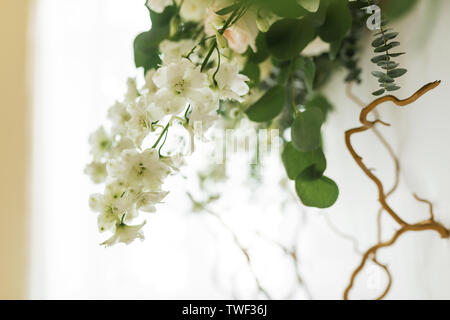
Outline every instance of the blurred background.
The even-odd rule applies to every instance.
[[[0,141],[2,148],[0,159],[0,298],[7,299],[142,299],[185,298],[190,299],[267,298],[266,290],[272,298],[321,299],[340,299],[351,274],[360,261],[360,253],[376,242],[376,190],[348,156],[343,141],[343,131],[358,124],[358,107],[345,95],[344,72],[336,74],[326,90],[335,107],[325,129],[326,150],[329,161],[328,175],[339,183],[341,194],[335,206],[325,211],[302,208],[280,179],[285,175],[278,157],[268,158],[259,180],[249,178],[248,167],[236,158],[227,182],[217,188],[223,195],[221,200],[206,212],[195,212],[187,192],[194,193],[198,188],[198,171],[203,167],[202,154],[194,155],[180,176],[170,179],[166,187],[171,193],[155,214],[148,217],[145,241],[106,249],[98,245],[105,237],[97,232],[96,215],[90,211],[87,200],[90,193],[98,190],[82,172],[89,159],[88,135],[104,121],[107,108],[124,95],[126,78],[138,75],[133,62],[132,41],[137,34],[149,28],[150,21],[142,0],[0,0],[0,90],[1,94]],[[400,110],[388,105],[381,107],[382,118],[394,126],[382,129],[393,145],[402,163],[402,184],[390,202],[408,222],[425,219],[428,207],[416,202],[410,194],[414,192],[434,202],[436,218],[450,227],[450,152],[449,147],[450,55],[450,1],[419,0],[413,10],[394,23],[406,54],[400,61],[410,71],[400,81],[399,97],[407,97],[425,83],[439,79],[443,81],[441,86],[407,109]],[[388,298],[425,299],[449,299],[450,293],[450,243],[432,233],[406,234],[394,247],[381,251],[378,259],[389,265],[395,280]],[[355,141],[357,147],[387,185],[393,184],[393,162],[371,134]],[[385,273],[370,264],[359,277],[352,298],[375,298],[387,283]],[[361,58],[364,83],[352,90],[364,101],[370,101],[375,81],[370,75],[370,53],[368,49]],[[390,237],[395,227],[385,218],[384,237]],[[249,265],[241,248],[247,249],[252,261]],[[362,45],[369,49],[369,35]],[[296,254],[296,260],[291,258],[292,249]]]

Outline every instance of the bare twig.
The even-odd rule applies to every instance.
[[[398,106],[406,106],[414,102],[427,92],[437,87],[441,83],[439,81],[425,85],[410,97],[406,99],[402,100],[390,95],[379,98],[375,100],[363,109],[360,114],[360,120],[362,126],[347,131],[345,135],[345,141],[348,149],[354,160],[370,180],[374,182],[378,189],[379,201],[382,207],[400,226],[400,228],[391,239],[385,242],[379,242],[367,250],[364,254],[360,264],[351,275],[350,281],[344,293],[344,299],[348,299],[349,293],[353,286],[357,276],[364,267],[368,259],[372,259],[374,262],[385,270],[389,278],[389,282],[387,287],[379,299],[384,298],[388,292],[391,286],[392,278],[387,266],[383,265],[377,261],[376,255],[379,249],[392,246],[402,234],[409,232],[430,231],[435,231],[443,238],[449,238],[450,231],[441,224],[435,221],[431,202],[421,199],[416,196],[416,200],[429,204],[431,218],[415,224],[410,224],[406,222],[391,208],[387,202],[387,193],[385,193],[383,184],[373,172],[366,167],[361,156],[355,150],[351,142],[352,135],[366,131],[374,127],[376,123],[381,123],[381,121],[370,121],[366,117],[377,108],[381,104],[387,102],[392,102]]]

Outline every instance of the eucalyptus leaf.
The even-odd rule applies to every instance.
[[[303,204],[309,207],[324,208],[329,208],[335,203],[339,195],[339,189],[335,182],[326,176],[320,176],[312,166],[302,172],[295,180],[295,186],[296,192]]]
[[[385,52],[394,48],[400,45],[400,42],[395,41],[390,43],[389,43],[380,47],[375,48],[374,52],[378,53],[381,52]]]
[[[325,120],[327,113],[333,109],[332,105],[325,96],[319,93],[314,93],[316,94],[309,95],[306,100],[305,105],[305,109],[310,109],[315,107],[319,108],[322,112],[324,116]]]
[[[310,12],[312,12],[314,13],[318,11],[320,4],[320,0],[297,0],[297,3],[303,7],[305,9]]]
[[[267,91],[256,103],[249,107],[246,113],[249,119],[255,122],[266,122],[271,120],[278,116],[283,108],[285,103],[285,91],[284,87],[280,86],[275,86]]]
[[[298,150],[293,146],[292,142],[288,142],[284,148],[282,154],[282,160],[286,170],[288,176],[290,180],[295,180],[299,174],[309,167],[314,166],[317,172],[322,173],[326,170],[326,159],[321,148],[310,152],[303,152]]]
[[[385,93],[386,90],[383,88],[384,89],[380,89],[372,93],[373,95],[378,96],[383,95],[381,94]]]
[[[405,69],[398,68],[400,69],[396,69],[388,71],[388,73],[389,77],[394,78],[396,78],[400,77],[406,73],[407,73],[407,70]]]
[[[309,93],[313,91],[314,82],[316,71],[316,67],[313,60],[310,58],[301,58],[297,60],[297,67],[298,67],[304,72],[304,76],[305,84]]]
[[[271,26],[266,35],[266,41],[268,49],[271,55],[280,60],[289,60],[298,56],[301,52],[316,36],[315,30],[308,20],[288,19],[283,19],[276,22]]]
[[[329,4],[326,12],[326,16],[324,24],[319,28],[318,33],[321,39],[326,42],[332,43],[339,40],[343,39],[347,34],[350,30],[352,23],[352,16],[348,4],[348,0],[332,0]]]
[[[306,152],[312,151],[320,147],[321,143],[321,127],[324,121],[324,116],[321,110],[316,107],[312,107],[314,108],[309,108],[304,111],[299,113],[294,120],[291,129],[291,136],[294,147],[301,151]]]

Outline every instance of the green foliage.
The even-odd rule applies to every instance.
[[[342,40],[347,34],[350,30],[352,23],[352,16],[348,4],[348,0],[330,0],[326,13],[325,23],[318,29],[318,35],[325,41],[331,43]]]
[[[321,110],[317,107],[313,107],[305,110],[305,111],[298,113],[292,125],[291,130],[291,136],[294,147],[301,151],[306,152],[313,151],[321,146],[321,127],[324,121],[324,116]]]
[[[383,6],[383,10],[385,14],[388,19],[392,20],[400,18],[406,14],[411,10],[418,4],[418,0],[388,0],[390,1],[386,1],[386,3],[384,7]]]
[[[307,97],[307,99],[305,103],[305,108],[308,109],[315,108],[319,108],[324,116],[325,120],[327,113],[333,109],[333,107],[330,102],[329,102],[325,96],[319,93],[315,93]]]
[[[339,193],[338,187],[334,181],[329,178],[318,173],[314,167],[310,167],[304,171],[295,179],[295,188],[298,195],[303,204],[310,207],[325,208],[331,207],[337,200]]]
[[[245,65],[244,69],[240,73],[243,74],[247,76],[250,80],[248,83],[249,87],[252,88],[258,85],[260,81],[260,69],[258,64],[250,60],[248,60]]]
[[[301,20],[297,19],[283,19],[274,23],[270,28],[266,35],[266,41],[269,52],[274,57],[280,60],[289,60],[297,57],[304,48],[315,38],[316,34],[315,30],[309,21],[304,19]]]
[[[393,41],[398,37],[398,32],[393,32],[389,29],[384,28],[385,23],[382,23],[380,32],[376,33],[371,45],[374,49],[374,53],[384,53],[381,55],[377,55],[370,60],[384,71],[373,71],[372,75],[377,78],[380,88],[372,93],[373,95],[378,96],[383,95],[387,90],[388,92],[397,90],[401,88],[395,84],[395,79],[405,74],[407,70],[399,67],[399,64],[392,59],[405,53],[392,53],[389,51],[400,45],[400,41]],[[370,0],[366,1],[370,4]]]
[[[256,63],[260,63],[264,61],[269,57],[269,53],[266,41],[266,33],[264,33],[260,32],[256,38],[255,43],[257,51],[253,53],[253,50],[249,48],[247,52],[248,59]]]
[[[294,180],[306,169],[314,165],[316,172],[323,173],[326,169],[326,160],[322,150],[320,148],[310,152],[304,152],[297,150],[293,145],[291,141],[285,145],[282,155],[282,160],[286,170],[289,179]]]
[[[173,7],[168,7],[160,14],[154,12],[150,10],[150,17],[152,22],[152,26],[151,30],[140,34],[135,38],[133,46],[134,48],[134,58],[136,67],[143,67],[145,71],[154,68],[161,63],[159,56],[159,45],[161,41],[169,37],[170,33],[170,22],[175,13],[176,9]]]
[[[310,12],[317,12],[319,8],[321,0],[298,0],[297,2],[305,9]]]
[[[269,121],[273,119],[278,115],[279,115],[284,106],[285,102],[285,89],[281,86],[275,86],[266,92],[256,103],[249,107],[246,113],[249,119],[255,122],[265,122]]]
[[[312,59],[310,58],[301,58],[297,60],[296,61],[296,67],[297,67],[303,71],[304,77],[304,81],[308,92],[312,92],[313,90],[314,82],[316,71],[316,67]]]
[[[305,16],[308,12],[307,10],[298,4],[296,0],[276,0],[278,1],[270,0],[253,0],[254,3],[257,3],[257,5],[270,11],[281,17],[286,18],[300,18]]]

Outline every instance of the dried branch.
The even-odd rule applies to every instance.
[[[236,234],[223,220],[220,216],[208,208],[204,208],[204,212],[216,218],[216,219],[229,233],[231,235],[235,245],[241,252],[245,257],[250,271],[254,279],[257,286],[259,292],[263,294],[267,299],[272,300],[270,294],[263,288],[259,279],[254,270],[253,264],[247,249],[243,246]]]
[[[375,100],[364,108],[360,114],[360,121],[363,126],[348,130],[345,134],[346,145],[353,158],[358,165],[368,177],[368,178],[374,182],[378,189],[379,201],[382,207],[400,226],[400,228],[391,239],[385,242],[380,241],[365,252],[359,265],[352,274],[350,281],[344,293],[344,299],[348,299],[349,293],[353,286],[357,276],[364,267],[367,261],[371,259],[387,273],[389,281],[387,287],[383,293],[378,299],[384,298],[389,291],[392,283],[392,277],[387,266],[378,262],[376,256],[379,249],[392,246],[402,234],[409,232],[430,231],[435,231],[443,238],[450,238],[450,231],[441,224],[434,220],[433,205],[428,201],[415,196],[417,200],[428,204],[430,208],[430,219],[414,224],[410,224],[406,222],[391,208],[387,202],[387,197],[391,194],[385,193],[383,184],[364,163],[362,158],[355,150],[351,142],[351,138],[353,134],[361,133],[373,128],[378,123],[389,125],[379,120],[370,121],[366,117],[372,112],[374,112],[379,105],[386,102],[392,102],[399,107],[406,106],[414,102],[427,92],[437,87],[441,83],[438,81],[425,85],[410,97],[406,99],[401,100],[391,95],[385,96]],[[398,182],[396,181],[394,191]],[[399,171],[399,164],[396,165]]]

